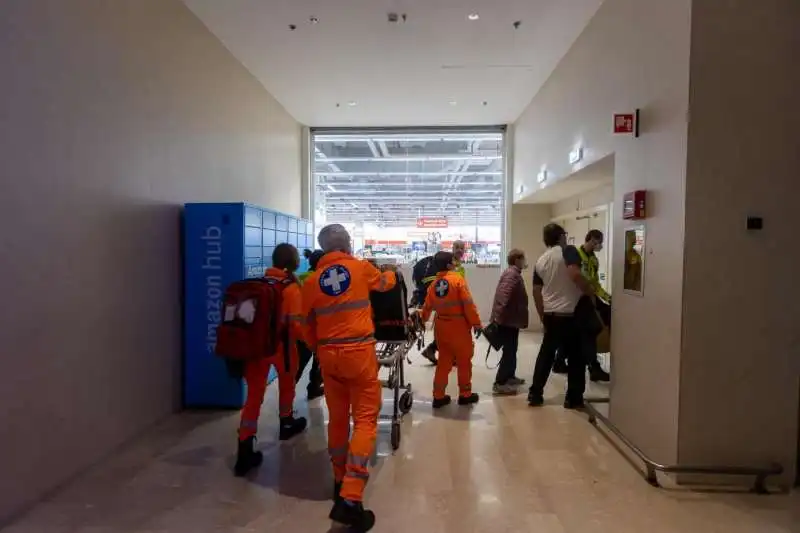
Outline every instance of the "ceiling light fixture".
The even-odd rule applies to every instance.
[[[468,19],[471,21],[474,21],[479,20],[480,17],[478,13],[472,13],[468,15]]]
[[[354,101],[350,101],[349,103],[348,101],[348,106],[351,107],[355,107],[357,104],[358,103]]]
[[[454,106],[455,106],[457,105],[457,101],[453,100],[451,100],[450,102],[449,100],[449,105]]]
[[[312,24],[316,24],[319,23],[319,19],[316,17],[313,16],[309,18],[309,22]]]

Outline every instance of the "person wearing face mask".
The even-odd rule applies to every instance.
[[[599,272],[599,263],[596,253],[602,250],[604,241],[604,233],[594,228],[587,233],[584,244],[577,248],[581,261],[581,271],[594,293],[594,302],[597,313],[604,324],[610,328],[611,316],[611,295],[600,285]],[[586,359],[589,369],[589,375],[592,382],[606,382],[610,381],[610,375],[602,369],[596,351],[596,327],[589,327],[586,336],[584,346]],[[567,362],[559,355],[554,366],[554,371],[558,373],[567,373]],[[585,322],[596,323],[595,316],[588,316]]]
[[[498,367],[493,392],[498,395],[511,395],[517,393],[517,387],[524,384],[526,380],[516,377],[518,343],[520,330],[528,327],[529,314],[528,307],[528,296],[522,275],[522,271],[527,267],[524,251],[517,249],[512,249],[507,256],[508,267],[501,276],[495,292],[491,318],[491,322],[497,324],[499,337],[502,341],[502,354]]]
[[[456,274],[460,276],[465,280],[466,278],[466,272],[462,262],[466,249],[465,241],[457,240],[452,244],[453,267],[452,271]],[[436,352],[438,348],[436,338],[422,351],[422,355],[432,363],[437,364]],[[434,270],[429,276],[422,280],[427,290],[430,285],[436,278],[436,273]]]

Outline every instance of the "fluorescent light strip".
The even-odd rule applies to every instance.
[[[366,142],[370,141],[379,142],[476,142],[474,141],[487,142],[491,141],[500,142],[504,141],[502,135],[448,135],[444,136],[426,135],[415,136],[411,135],[397,136],[399,137],[383,136],[371,137],[367,136],[327,135],[318,135],[313,138],[314,142]]]
[[[378,157],[317,157],[314,161],[323,163],[338,162],[427,162],[450,161],[490,161],[502,159],[503,155],[490,155],[488,156],[392,156],[384,158]]]
[[[377,177],[394,176],[501,176],[505,173],[502,171],[466,172],[449,172],[445,171],[429,172],[371,172],[367,171],[347,172],[321,172],[313,171],[312,173],[317,176],[373,176]],[[379,158],[378,161],[386,161],[388,158]]]

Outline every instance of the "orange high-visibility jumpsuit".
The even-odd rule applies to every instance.
[[[245,404],[242,410],[239,434],[240,441],[256,434],[260,412],[266,390],[268,374],[271,366],[275,366],[278,373],[279,399],[279,416],[284,417],[292,416],[295,396],[295,376],[299,362],[297,350],[297,340],[301,340],[303,335],[302,298],[299,285],[293,282],[286,285],[282,291],[279,331],[288,333],[288,339],[281,339],[275,354],[265,358],[249,361],[245,364],[244,377],[247,387]],[[265,277],[285,281],[288,275],[285,271],[270,267],[265,273]]]
[[[450,372],[453,366],[457,367],[459,390],[459,396],[466,398],[471,396],[472,360],[474,345],[471,328],[481,326],[480,318],[464,277],[455,271],[437,273],[436,279],[429,286],[422,315],[423,322],[427,322],[432,312],[437,311],[434,323],[434,333],[440,354],[434,377],[433,392],[434,399],[441,399],[445,397]]]
[[[316,270],[302,285],[303,313],[306,318],[306,342],[318,355],[325,385],[324,393],[329,412],[328,445],[336,483],[342,483],[340,497],[353,501],[362,501],[364,489],[369,476],[367,466],[375,444],[378,420],[382,399],[375,348],[374,329],[369,294],[371,290],[388,291],[396,284],[396,275],[392,272],[381,272],[369,263],[342,252],[330,252],[321,259]],[[351,409],[354,425],[352,438],[349,438]]]

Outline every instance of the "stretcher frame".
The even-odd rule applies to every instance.
[[[388,369],[388,377],[381,380],[382,387],[393,391],[393,403],[391,419],[391,445],[393,450],[398,450],[401,439],[401,424],[403,416],[411,411],[413,404],[413,389],[410,382],[406,382],[405,373],[405,366],[409,359],[409,352],[415,345],[420,348],[424,343],[424,328],[416,310],[412,310],[408,315],[409,325],[407,339],[400,341],[388,341],[376,340],[376,355],[379,367]]]

